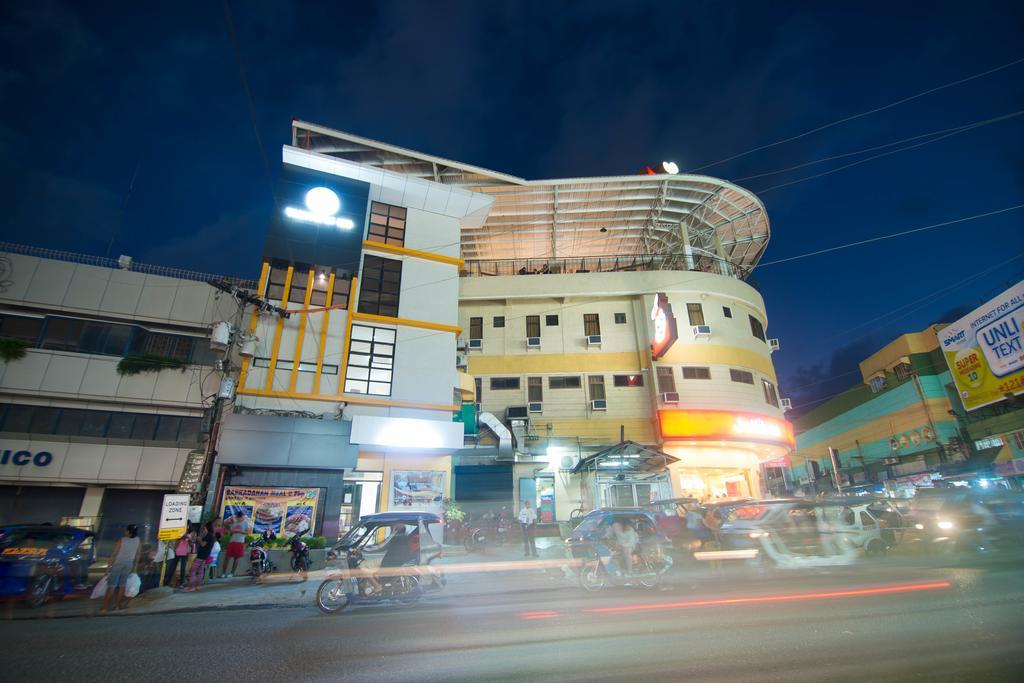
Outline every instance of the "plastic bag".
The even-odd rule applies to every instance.
[[[138,595],[141,587],[141,580],[137,573],[132,572],[126,579],[124,595],[128,598],[133,598]]]
[[[108,586],[108,581],[105,575],[96,585],[93,590],[91,594],[91,599],[99,599],[104,597]]]

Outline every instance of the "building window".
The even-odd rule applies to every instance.
[[[578,376],[557,376],[549,378],[549,389],[577,389],[581,388],[581,378]]]
[[[345,392],[366,394],[380,396],[390,396],[392,387],[396,334],[395,329],[356,325],[352,325],[350,347],[344,387]]]
[[[658,366],[656,373],[657,384],[659,393],[672,393],[676,392],[676,386],[674,372],[672,366]]]
[[[898,381],[902,382],[910,379],[912,372],[912,367],[909,363],[902,362],[894,366],[893,371]]]
[[[331,306],[338,306],[347,310],[351,304],[349,300],[351,289],[351,277],[335,277],[335,278],[331,302]]]
[[[1013,439],[1015,446],[1018,451],[1024,451],[1024,431],[1017,431],[1012,434]]]
[[[200,418],[125,412],[27,405],[10,405],[3,418],[1,431],[37,434],[51,434],[63,436],[172,442],[196,442],[199,432]]]
[[[520,377],[492,377],[490,380],[490,390],[494,391],[499,390],[516,390],[520,389]]]
[[[363,262],[362,280],[359,288],[360,292],[359,298],[358,311],[362,313],[373,314],[390,317],[397,317],[399,309],[399,296],[401,284],[402,261],[366,255]]]
[[[687,311],[690,325],[695,326],[699,326],[706,325],[701,303],[687,303]]]
[[[48,318],[43,337],[42,348],[53,350],[76,351],[78,347],[78,342],[84,326],[84,321],[79,319],[65,318]]]
[[[470,317],[469,334],[469,338],[476,340],[482,339],[483,317]]]
[[[287,300],[291,303],[304,304],[306,290],[309,283],[309,270],[297,268],[293,272],[292,279]]]
[[[600,375],[590,375],[588,378],[588,386],[589,398],[592,400],[605,400],[606,398],[604,376]]]
[[[682,373],[683,379],[711,380],[711,375],[709,367],[682,367]]]
[[[0,317],[0,337],[16,339],[28,343],[33,347],[38,344],[40,334],[42,330],[44,322],[44,318],[33,318],[29,317],[4,315]]]
[[[267,288],[265,296],[267,300],[281,301],[284,296],[284,287],[287,276],[287,266],[279,265],[272,265],[269,272]]]
[[[769,380],[762,380],[765,399],[767,403],[772,405],[778,408],[779,404],[776,388]]]
[[[319,266],[314,266],[314,271],[313,282],[309,301],[310,307],[322,307],[327,305],[327,301],[328,285],[330,284],[329,275],[329,269]]]
[[[875,376],[870,379],[868,383],[872,393],[879,393],[885,388],[886,382],[885,378],[882,376]]]
[[[754,383],[754,377],[752,372],[735,369],[730,369],[730,376],[732,381],[742,383],[753,385]]]
[[[367,240],[372,242],[376,242],[396,246],[404,246],[404,242],[407,212],[407,208],[389,205],[374,201],[371,205],[371,212]]]
[[[613,375],[613,384],[617,387],[639,387],[644,385],[643,376],[639,374],[634,375]]]
[[[525,317],[526,325],[526,337],[541,337],[540,318],[538,315],[531,315]]]
[[[543,378],[539,377],[529,377],[527,380],[527,400],[530,402],[543,402]]]
[[[278,358],[276,365],[275,370],[279,370],[290,371],[294,365],[294,361],[289,359],[284,359]],[[256,368],[270,368],[270,358],[266,357],[253,357],[252,367]],[[321,375],[336,375],[338,372],[338,366],[334,364],[322,364],[321,369]],[[311,361],[309,362],[300,362],[298,371],[312,373],[316,372],[316,363]]]
[[[626,324],[627,321],[625,313],[614,313],[614,320],[615,324]]]
[[[601,335],[600,328],[599,314],[584,314],[583,318],[584,320],[584,332],[585,336]]]
[[[723,314],[725,318],[732,318],[732,312],[730,307],[727,307],[723,306]]]
[[[766,338],[763,325],[758,319],[751,315],[750,314],[749,319],[752,335],[762,341],[766,341]]]
[[[559,322],[559,315],[545,315],[545,326],[558,326]]]
[[[505,320],[504,316],[494,316],[493,319],[492,324],[494,328],[505,328]]]

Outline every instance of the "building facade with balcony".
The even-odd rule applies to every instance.
[[[528,180],[295,120],[292,147],[488,196],[494,202],[483,220],[461,227],[458,292],[459,366],[474,397],[462,412],[468,445],[454,455],[463,468],[504,468],[516,504],[523,498],[537,502],[543,521],[566,520],[574,509],[642,502],[675,496],[711,497],[757,495],[761,488],[761,464],[787,455],[793,444],[791,428],[784,418],[770,353],[779,345],[768,337],[765,301],[746,280],[768,243],[769,223],[761,201],[744,189],[710,176],[655,174],[549,180]],[[677,340],[663,339],[668,325],[677,328]]]
[[[106,259],[7,244],[0,246],[0,337],[5,357],[0,363],[0,524],[76,521],[97,530],[102,550],[109,549],[128,523],[137,523],[144,540],[154,540],[164,493],[177,490],[189,453],[201,448],[208,422],[203,419],[222,378],[213,365],[220,356],[209,348],[212,323],[238,316],[237,304],[205,283],[210,275]]]

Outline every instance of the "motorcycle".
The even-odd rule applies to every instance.
[[[265,533],[264,535],[249,543],[249,552],[250,568],[249,573],[256,582],[260,582],[263,575],[271,573],[277,568],[271,561],[265,546],[269,538]]]
[[[656,555],[638,550],[633,552],[631,573],[623,569],[621,559],[614,563],[611,555],[594,557],[582,563],[579,572],[580,585],[589,592],[596,592],[611,586],[629,586],[638,584],[644,588],[653,589],[659,584],[661,576],[670,569],[673,563],[671,556],[664,554]]]
[[[310,569],[311,562],[308,545],[302,540],[299,534],[294,534],[288,541],[289,552],[291,556],[290,561],[292,571],[296,573],[301,573],[305,579]]]
[[[341,560],[352,573],[342,573],[325,579],[318,588],[315,601],[319,609],[328,614],[337,614],[353,604],[412,605],[428,592],[442,589],[447,584],[444,572],[430,564],[441,555],[441,547],[430,535],[428,524],[441,524],[441,518],[430,513],[381,513],[364,517],[359,524],[352,528],[328,555],[328,561]],[[376,543],[380,527],[391,527],[400,522],[416,528],[411,545],[414,549],[413,556],[400,567],[395,567],[393,575],[384,575],[384,570],[378,571],[375,576],[381,590],[372,592],[372,582],[359,572],[368,554],[373,555],[383,551],[388,542]]]

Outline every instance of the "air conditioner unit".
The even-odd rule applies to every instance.
[[[527,348],[541,348],[541,337],[527,337],[526,344]]]
[[[462,369],[468,368],[468,361],[466,353],[456,353],[456,367]]]
[[[595,411],[607,411],[607,401],[604,399],[595,399],[591,401],[591,409]]]
[[[775,338],[771,338],[767,340],[771,353],[780,350],[780,344],[779,339]]]
[[[711,334],[711,327],[707,325],[692,326],[692,332],[695,338],[710,338]]]
[[[543,404],[540,402],[529,402],[528,405],[528,413],[541,413],[543,410]]]
[[[669,404],[675,404],[679,402],[679,396],[678,392],[666,392],[661,394],[662,403]]]
[[[482,350],[482,339],[470,339],[468,343],[468,348],[473,349]]]
[[[506,408],[506,420],[519,419],[528,419],[528,410],[527,406],[515,406]]]
[[[787,398],[783,398],[779,401],[781,402],[781,407],[784,411],[788,411],[792,409],[791,399]]]
[[[560,470],[571,470],[575,467],[580,458],[568,455],[563,455],[560,460]]]
[[[588,346],[600,346],[602,343],[602,338],[599,334],[597,335],[588,335],[586,338]]]

